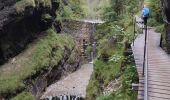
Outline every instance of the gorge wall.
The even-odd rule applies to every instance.
[[[163,19],[166,25],[165,24],[166,32],[166,37],[165,35],[166,44],[167,52],[170,53],[170,1],[168,0],[160,0],[162,1],[163,15]]]
[[[28,92],[33,95],[34,99],[40,99],[42,92],[44,92],[45,88],[56,81],[57,81],[62,77],[77,70],[80,66],[85,60],[86,58],[81,56],[84,52],[88,45],[92,45],[93,38],[92,34],[94,30],[93,25],[95,24],[80,22],[82,21],[64,21],[61,23],[56,20],[57,14],[58,9],[61,1],[59,0],[1,0],[0,3],[0,66],[0,71],[6,67],[6,63],[10,63],[7,69],[14,70],[11,68],[16,68],[21,65],[21,70],[17,69],[18,72],[29,69],[33,71],[26,75],[19,75],[11,71],[9,75],[10,78],[4,74],[7,72],[0,73],[0,99],[10,99],[14,97],[18,98],[18,94],[24,100],[22,96],[23,93]],[[24,54],[25,50],[32,48],[37,48],[41,43],[45,43],[44,44],[41,49],[43,52],[42,54],[43,56],[35,54],[35,51],[29,53],[32,57],[36,55],[35,62],[33,57],[29,58],[30,65],[19,64],[19,59],[20,54]],[[19,81],[19,84],[24,84],[21,86],[19,85],[14,88],[10,84],[16,84],[12,80]],[[10,76],[14,73],[18,78],[14,78]],[[48,28],[49,29],[54,30],[47,33]],[[62,1],[67,4],[69,2],[66,0]],[[11,61],[15,58],[14,65]],[[3,87],[5,83],[6,87],[4,89]],[[8,83],[4,82],[8,79]],[[61,41],[60,38],[64,38]],[[27,60],[26,59],[24,63],[28,61]],[[44,58],[44,53],[45,55],[46,58]],[[60,32],[61,34],[56,34]],[[38,41],[40,44],[37,44]],[[49,34],[53,34],[49,36]],[[32,69],[28,68],[32,67]]]
[[[40,35],[43,33],[40,33],[44,30],[45,30],[53,25],[55,25],[54,26],[58,32],[60,32],[59,23],[56,22],[55,19],[57,15],[56,14],[56,10],[57,10],[59,6],[59,2],[56,0],[49,0],[49,4],[47,5],[45,1],[36,0],[32,0],[32,4],[28,3],[31,1],[27,0],[21,0],[23,1],[14,0],[1,0],[0,3],[0,64],[3,64],[4,62],[20,53],[27,45],[29,43],[35,39]]]

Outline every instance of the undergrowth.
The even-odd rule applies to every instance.
[[[134,67],[134,63],[128,57],[124,56],[124,53],[127,48],[127,44],[132,42],[133,36],[132,23],[128,20],[125,24],[124,21],[125,21],[129,18],[131,18],[132,17],[128,17],[123,20],[119,21],[119,22],[116,26],[115,22],[111,23],[110,22],[102,24],[97,27],[96,38],[98,42],[98,48],[97,46],[98,53],[98,57],[94,63],[94,73],[93,71],[92,77],[88,86],[87,91],[86,99],[89,100],[135,100],[137,95],[137,93],[132,90],[131,84],[133,83],[137,83],[137,78],[138,80],[137,74],[136,67]],[[108,96],[103,96],[103,91],[104,87],[106,87],[110,81],[114,80],[116,78],[121,78],[121,82],[122,86],[118,91],[114,92],[112,92],[112,94]],[[130,64],[124,62],[126,61],[127,62],[129,59]],[[123,26],[124,28],[120,27]]]

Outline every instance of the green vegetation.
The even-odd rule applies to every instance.
[[[166,40],[166,36],[165,29],[162,16],[161,0],[146,0],[148,3],[148,5],[151,11],[151,13],[150,17],[148,21],[149,26],[152,26],[156,28],[156,31],[161,33],[162,37],[161,45],[164,50],[167,51]]]
[[[135,67],[131,66],[126,66],[125,69],[126,67],[125,72],[124,70],[122,77],[121,75],[122,80],[121,85],[122,83],[122,87],[118,90],[117,91],[112,93],[111,95],[107,96],[100,96],[95,100],[136,100],[137,96],[137,93],[132,90],[131,83],[136,82],[137,82],[137,72]]]
[[[136,67],[134,67],[134,64],[131,56],[125,56],[124,53],[130,43],[132,42],[133,36],[132,20],[128,19],[132,19],[132,15],[138,11],[140,6],[141,2],[137,0],[110,0],[110,5],[105,8],[104,9],[102,18],[107,22],[105,23],[97,26],[96,39],[98,43],[97,52],[98,50],[98,56],[94,63],[94,71],[92,77],[88,86],[87,91],[86,99],[89,100],[136,100],[137,96],[136,92],[132,90],[132,86],[131,85],[132,83],[136,83],[138,82],[138,78],[137,74]],[[114,92],[114,90],[110,95],[106,96],[103,96],[103,91],[105,87],[109,84],[109,82],[114,80],[116,79],[120,79],[120,88]]]
[[[19,14],[23,14],[23,12],[24,12],[26,7],[33,7],[33,8],[40,4],[42,4],[43,7],[47,7],[51,8],[51,0],[19,0],[15,5],[15,9],[18,15]]]
[[[36,5],[35,4],[35,0],[22,0],[20,1],[15,4],[15,8],[17,13],[21,13],[24,12],[25,8],[25,7],[30,6],[35,7]]]
[[[165,28],[164,24],[162,24],[158,26],[157,25],[156,30],[158,32],[165,32]]]
[[[87,14],[87,2],[83,0],[70,0],[66,3],[62,0],[60,0],[60,4],[59,9],[57,12],[58,12],[57,20],[70,19],[79,19],[84,18]]]
[[[0,94],[11,93],[16,93],[17,90],[22,90],[26,87],[24,83],[24,81],[25,79],[34,75],[40,71],[48,69],[50,65],[52,67],[58,64],[58,63],[62,58],[63,57],[65,48],[72,50],[75,46],[74,40],[71,37],[71,36],[63,34],[57,34],[51,29],[50,29],[45,32],[46,35],[37,40],[35,44],[33,45],[32,46],[33,51],[32,52],[31,57],[27,58],[29,59],[27,60],[20,65],[23,66],[19,68],[11,71],[10,73],[6,73],[0,74]],[[51,54],[53,55],[51,58]]]
[[[143,4],[143,0],[92,0],[57,0],[60,4],[59,8],[57,11],[58,16],[57,16],[56,20],[72,19],[93,18],[101,18],[106,22],[103,24],[97,25],[97,31],[95,34],[95,40],[97,40],[97,57],[94,63],[94,71],[88,86],[87,91],[86,99],[89,100],[136,100],[137,96],[136,92],[132,90],[131,83],[138,83],[138,78],[136,68],[134,65],[133,58],[131,55],[125,57],[125,51],[129,48],[129,44],[131,44],[133,37],[133,31],[132,20],[133,16],[139,11],[141,11],[141,5]],[[52,67],[58,64],[62,58],[64,54],[65,49],[73,50],[68,60],[68,63],[74,64],[76,54],[74,49],[75,45],[74,41],[71,36],[63,34],[56,34],[51,28],[44,33],[46,34],[36,41],[34,45],[32,45],[33,49],[31,56],[26,61],[22,63],[20,68],[14,70],[10,73],[0,73],[0,94],[7,93],[15,94],[17,90],[18,91],[23,91],[12,100],[18,100],[23,99],[30,100],[34,98],[29,91],[28,93],[24,82],[25,80],[41,71],[46,70],[51,66]],[[160,0],[146,0],[145,3],[149,6],[151,10],[151,14],[150,18],[148,22],[150,26],[156,26],[156,31],[160,32],[164,32],[164,27],[161,15],[161,10],[160,6],[161,2]],[[42,4],[46,7],[51,7],[51,0],[22,0],[15,5],[17,13],[24,13],[25,7],[30,6],[34,7],[38,4]],[[110,84],[108,83],[116,79],[120,79],[120,88],[108,95],[103,95],[103,90]],[[51,15],[47,13],[42,15],[42,19],[46,21],[47,20],[53,19]],[[88,53],[92,52],[92,47],[88,47],[86,51]],[[165,34],[163,34],[163,46],[165,43]]]
[[[159,24],[163,24],[162,16],[161,7],[161,1],[159,0],[148,0],[148,2],[150,2],[148,5],[150,9],[151,12],[149,20],[149,25],[152,26],[158,26]]]
[[[131,85],[133,83],[137,83],[137,73],[136,69],[132,60],[129,60],[129,63],[127,64],[128,58],[124,56],[124,52],[126,48],[126,44],[127,42],[130,43],[131,41],[130,39],[132,39],[130,34],[129,33],[129,32],[133,31],[128,29],[132,27],[127,28],[127,32],[123,31],[124,29],[118,26],[113,23],[104,23],[106,24],[99,25],[97,28],[97,30],[96,37],[99,44],[98,48],[97,46],[98,53],[98,57],[95,62],[94,65],[94,71],[92,77],[88,86],[87,91],[86,99],[89,100],[136,100],[137,93],[130,89],[132,88]],[[111,95],[107,96],[102,96],[104,87],[106,87],[110,81],[114,80],[116,78],[120,78],[121,80],[122,87],[115,92],[111,93]],[[129,26],[130,24],[131,23],[127,24]],[[126,27],[126,23],[124,23]]]
[[[12,98],[12,100],[35,100],[33,95],[29,92],[23,92],[19,94],[18,94],[16,97]]]
[[[80,0],[71,0],[67,1],[63,0],[57,0],[57,1],[59,4],[59,9],[57,11],[58,17],[57,15],[57,20],[66,19],[79,19],[83,18],[88,15],[88,13],[87,2],[83,0],[84,1]],[[15,5],[15,9],[18,15],[19,14],[23,14],[26,8],[27,7],[31,7],[36,8],[34,7],[39,7],[40,3],[44,8],[52,8],[51,2],[53,1],[49,0],[19,0]]]
[[[151,11],[150,17],[148,21],[149,26],[153,26],[156,27],[156,31],[161,32],[161,33],[165,32],[164,29],[163,25],[163,21],[161,7],[161,1],[159,0],[147,0],[147,4]]]

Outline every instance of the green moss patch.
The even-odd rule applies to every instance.
[[[35,1],[33,0],[22,0],[20,1],[15,4],[15,8],[17,13],[21,13],[24,12],[25,8],[25,7],[32,6],[30,7],[35,7],[36,5],[35,6]]]
[[[29,92],[23,92],[19,94],[15,97],[11,99],[13,100],[35,100],[34,96]]]

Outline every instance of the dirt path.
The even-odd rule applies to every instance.
[[[86,88],[90,79],[91,75],[93,71],[93,64],[84,64],[80,69],[64,78],[48,87],[46,90],[46,91],[42,97],[43,98],[44,98],[52,96],[52,97],[64,95],[74,95],[78,96],[85,97],[86,93]]]

